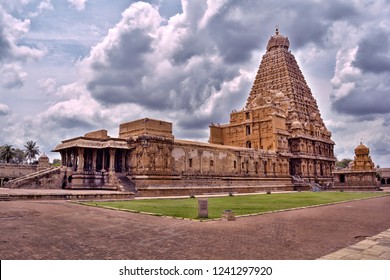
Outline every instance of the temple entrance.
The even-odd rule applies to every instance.
[[[121,169],[123,169],[123,162],[124,164],[122,156],[123,153],[122,150],[117,149],[115,153],[115,172],[122,172],[126,171]]]

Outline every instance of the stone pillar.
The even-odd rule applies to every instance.
[[[84,169],[84,149],[82,148],[78,148],[78,155],[79,163],[77,168],[77,172],[82,172]]]
[[[96,172],[97,158],[97,151],[98,150],[94,149],[92,151],[92,171],[95,172]]]
[[[66,151],[62,150],[60,153],[61,157],[61,164],[62,166],[66,166]]]
[[[111,149],[109,150],[110,156],[109,171],[109,172],[113,172],[114,174],[115,170],[115,149]]]
[[[106,152],[103,148],[102,153],[102,170],[100,171],[104,172],[106,171],[106,167],[105,164],[106,160],[105,156]]]
[[[73,150],[72,148],[71,154],[72,152],[71,165],[73,171],[77,171],[78,161],[77,162],[78,157],[77,150],[75,147]]]
[[[71,150],[68,150],[67,148],[66,153],[66,163],[65,163],[67,167],[70,167],[72,165],[71,158],[72,160],[71,154]]]

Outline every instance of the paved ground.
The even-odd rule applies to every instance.
[[[372,237],[369,237],[362,241],[355,244],[332,253],[322,257],[319,259],[328,260],[365,260],[390,260],[390,227],[389,229],[379,234]]]
[[[388,234],[377,240],[375,236],[390,228],[390,196],[333,205],[241,218],[233,222],[223,221],[199,222],[150,216],[83,206],[59,200],[45,201],[40,200],[14,201],[0,201],[0,259],[317,259],[349,246],[372,237],[371,241],[384,240]],[[371,250],[372,259],[383,257],[389,260],[390,245],[388,240],[378,245],[380,250]],[[334,259],[354,259],[353,255],[333,255]],[[365,250],[363,245],[358,244],[353,253]]]

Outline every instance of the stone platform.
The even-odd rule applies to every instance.
[[[93,190],[74,190],[52,189],[18,189],[0,188],[0,201],[25,200],[92,200],[115,199],[134,199],[134,193],[130,192],[115,191]]]

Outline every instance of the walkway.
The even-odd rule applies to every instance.
[[[21,200],[0,202],[0,220],[1,224],[0,247],[0,259],[184,259],[278,259],[355,259],[359,258],[380,259],[389,259],[390,249],[389,237],[390,219],[390,196],[384,197],[298,210],[241,218],[233,222],[223,221],[213,221],[204,223],[184,220],[158,217],[84,206],[60,200]]]
[[[330,254],[324,256],[319,259],[326,260],[390,260],[390,227],[388,230],[384,231],[379,234],[372,237],[369,237],[362,241],[348,247],[342,249]]]

